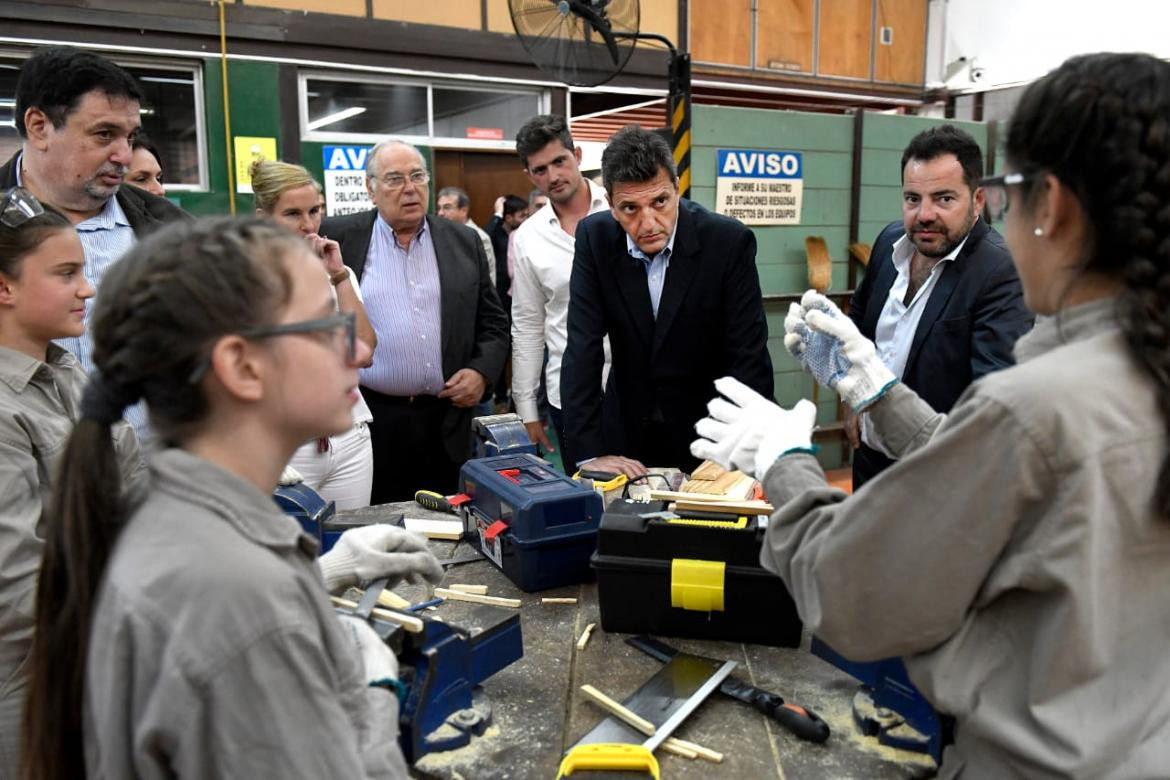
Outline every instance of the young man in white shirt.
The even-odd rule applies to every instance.
[[[537,115],[522,127],[516,137],[517,152],[531,182],[549,200],[512,233],[513,268],[512,295],[513,402],[533,441],[552,451],[536,401],[547,346],[546,391],[566,473],[573,473],[576,462],[571,441],[565,440],[560,398],[560,365],[567,341],[567,323],[570,275],[573,264],[576,224],[586,216],[610,208],[604,190],[583,177],[579,168],[582,152],[574,146],[565,117],[553,115]],[[605,361],[608,370],[608,342]]]

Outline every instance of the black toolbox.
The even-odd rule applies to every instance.
[[[802,625],[794,604],[781,579],[759,565],[759,557],[764,534],[755,517],[733,517],[684,512],[681,518],[653,516],[665,510],[665,502],[612,501],[601,520],[596,551],[590,561],[596,571],[602,627],[606,632],[639,633],[795,647],[800,645]]]

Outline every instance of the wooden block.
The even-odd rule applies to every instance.
[[[770,503],[763,501],[701,501],[679,500],[675,504],[675,511],[679,513],[690,511],[710,512],[733,515],[749,515],[770,514],[775,510]]]
[[[693,760],[698,758],[698,754],[694,751],[681,746],[678,741],[668,737],[659,747],[664,751],[681,757]]]
[[[423,621],[419,618],[401,613],[375,608],[370,612],[375,617],[399,624],[407,631],[411,633],[421,633],[424,629]],[[337,596],[330,596],[333,605],[354,609],[357,607],[357,603]]]
[[[695,743],[672,737],[668,737],[664,742],[664,747],[670,745],[692,753],[696,756],[715,763],[722,763],[724,756],[723,754]]]
[[[590,685],[582,685],[580,689],[590,700],[616,717],[647,736],[653,736],[656,730],[654,724],[632,712],[616,701]]]
[[[404,518],[403,523],[407,530],[420,533],[430,539],[456,541],[461,539],[463,534],[463,521],[456,519],[448,520],[440,519]]]
[[[451,600],[462,601],[502,607],[517,608],[521,606],[521,599],[495,597],[469,593],[443,588],[436,588],[434,592],[436,596]]]
[[[810,286],[822,294],[828,291],[832,280],[831,266],[832,260],[824,238],[819,236],[808,236],[805,240],[808,271],[808,281]]]
[[[446,587],[451,590],[479,595],[487,595],[488,587],[485,585],[459,584],[451,584]]]
[[[871,245],[859,241],[849,245],[849,252],[851,256],[864,267],[867,267],[872,251]]]
[[[596,623],[588,623],[577,642],[576,646],[578,650],[584,650],[590,638],[592,632],[595,627]]]
[[[691,479],[704,481],[709,480],[714,480],[726,473],[726,469],[714,462],[709,460],[704,462],[691,473]]]
[[[541,600],[543,604],[576,604],[578,599],[574,598],[546,597]]]
[[[404,609],[410,606],[411,602],[390,590],[383,590],[379,595],[377,601],[378,605],[398,610]]]

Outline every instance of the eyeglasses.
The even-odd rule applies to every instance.
[[[294,334],[325,334],[335,340],[340,332],[344,335],[345,356],[348,362],[352,362],[356,355],[356,315],[352,312],[344,312],[329,317],[297,322],[263,326],[239,331],[238,335],[248,339],[256,340]],[[210,356],[207,356],[192,373],[189,380],[192,384],[198,382],[210,367]]]
[[[397,173],[388,173],[379,180],[384,187],[392,190],[404,187],[408,179],[413,184],[420,186],[427,184],[429,181],[429,174],[424,170],[411,171],[408,176]]]
[[[992,222],[1001,221],[1009,210],[1010,203],[1007,187],[1020,184],[1029,179],[1032,175],[1020,173],[1013,173],[1004,175],[986,178],[980,181],[978,186],[984,189],[985,206],[988,220]]]
[[[29,220],[46,213],[43,206],[29,191],[21,187],[14,187],[5,194],[0,204],[0,224],[13,229],[17,228]]]

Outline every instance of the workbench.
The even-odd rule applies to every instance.
[[[489,595],[520,598],[524,657],[488,679],[484,687],[493,708],[492,726],[463,749],[427,755],[413,768],[412,777],[451,780],[491,780],[497,778],[553,780],[564,751],[607,715],[579,692],[580,685],[591,684],[621,702],[661,668],[660,662],[625,644],[625,635],[602,632],[595,581],[531,594],[521,591],[487,560],[448,567],[442,586],[457,583],[487,585]],[[833,734],[823,746],[802,741],[746,705],[715,692],[674,734],[725,754],[721,765],[657,752],[664,778],[913,778],[933,775],[934,761],[919,754],[888,748],[861,734],[853,722],[851,708],[858,681],[807,652],[807,631],[801,650],[726,642],[662,638],[685,652],[739,662],[733,674],[814,710],[830,724]],[[401,515],[450,520],[452,515],[428,511],[411,501],[338,513],[349,521],[392,522]],[[475,549],[466,542],[430,541],[431,550],[442,560],[466,555]],[[414,602],[426,600],[426,586],[402,584],[394,590]],[[597,624],[584,651],[575,647],[588,622]],[[451,601],[430,614],[443,616],[449,609],[453,623],[462,605]],[[541,604],[543,597],[576,597],[577,604]],[[767,620],[767,608],[761,604],[760,620]]]

